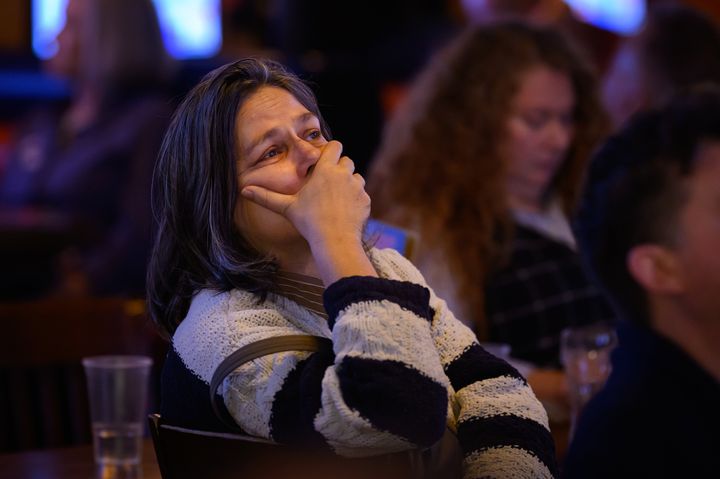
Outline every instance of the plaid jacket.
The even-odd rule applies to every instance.
[[[559,340],[561,329],[571,325],[582,325],[600,321],[614,321],[614,314],[609,304],[596,287],[591,284],[582,267],[579,255],[567,246],[546,237],[527,227],[517,225],[510,261],[500,270],[491,275],[485,285],[486,307],[490,341],[510,344],[512,356],[532,363],[541,367],[560,367],[559,354]]]

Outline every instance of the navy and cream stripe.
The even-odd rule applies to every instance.
[[[207,386],[214,367],[237,348],[260,339],[284,334],[312,334],[333,338],[333,353],[282,353],[254,360],[235,371],[225,382],[222,389],[228,410],[245,432],[285,443],[313,443],[332,448],[338,454],[358,457],[430,446],[441,438],[447,426],[456,431],[465,455],[465,477],[550,477],[557,475],[552,438],[547,427],[547,416],[525,381],[511,366],[482,350],[470,330],[458,322],[444,304],[427,287],[417,270],[393,250],[372,251],[370,257],[381,278],[351,277],[336,282],[324,292],[322,312],[317,304],[321,286],[301,276],[279,279],[279,295],[270,295],[264,302],[248,292],[236,290],[226,293],[202,292],[195,296],[190,311],[173,338],[172,367],[165,369],[163,414],[170,423],[182,426],[217,428],[208,412]],[[193,394],[182,394],[191,384]]]

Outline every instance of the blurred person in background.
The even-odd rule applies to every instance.
[[[155,159],[171,110],[163,91],[174,70],[165,50],[155,10],[150,0],[70,0],[67,6],[65,27],[58,36],[58,52],[46,65],[49,73],[68,79],[71,89],[70,100],[59,108],[46,107],[30,113],[20,127],[0,184],[0,206],[4,211],[21,209],[58,212],[68,223],[69,231],[61,253],[52,259],[52,270],[27,271],[33,258],[15,257],[17,277],[3,279],[3,295],[39,295],[51,290],[60,294],[142,294],[144,287],[144,275],[151,238],[149,198],[151,177]],[[29,239],[42,243],[42,237]],[[28,282],[18,281],[21,276]]]
[[[564,470],[566,478],[651,477],[715,477],[720,469],[719,442],[720,418],[720,263],[717,251],[720,238],[720,88],[714,84],[683,93],[664,108],[637,115],[601,148],[592,161],[583,201],[575,224],[580,250],[602,287],[608,292],[621,314],[618,332],[620,345],[612,357],[613,369],[605,387],[585,408],[571,444]]]
[[[555,31],[516,23],[503,23],[468,30],[428,66],[385,131],[383,143],[373,162],[368,183],[375,218],[419,233],[420,242],[413,260],[435,290],[462,321],[472,326],[481,341],[508,344],[511,354],[540,399],[558,404],[560,417],[567,412],[567,388],[559,357],[559,338],[562,328],[613,319],[610,307],[583,274],[567,218],[574,209],[589,154],[606,132],[606,118],[600,106],[595,78],[564,38]]]
[[[515,20],[545,27],[556,28],[572,39],[577,46],[582,48],[597,71],[605,71],[618,41],[618,35],[579,18],[568,3],[563,0],[457,0],[462,14],[468,24],[486,24],[500,21]]]
[[[661,106],[678,90],[699,82],[720,82],[720,31],[711,18],[689,7],[676,4],[660,4],[650,9],[644,28],[636,36],[625,39],[616,52],[605,78],[603,88],[603,100],[615,126],[619,127],[636,111]]]

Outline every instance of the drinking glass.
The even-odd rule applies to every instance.
[[[604,385],[610,373],[611,367],[610,355],[617,343],[617,337],[613,327],[604,323],[599,323],[586,326],[565,328],[561,333],[560,344],[561,361],[566,373],[570,398],[571,413],[570,438],[573,434],[581,411],[588,402]]]
[[[152,359],[144,356],[97,356],[85,358],[82,361],[87,377],[95,459],[96,464],[101,467],[128,467],[137,466],[141,459],[143,427],[147,409],[149,375]]]

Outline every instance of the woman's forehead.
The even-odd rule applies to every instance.
[[[266,86],[259,89],[248,98],[241,107],[238,113],[238,126],[244,130],[253,130],[262,129],[266,127],[273,127],[269,124],[280,122],[291,119],[310,112],[307,108],[303,105],[288,91],[277,87],[268,87]]]
[[[238,113],[239,118],[244,120],[251,119],[261,119],[273,117],[294,116],[310,111],[290,92],[282,88],[271,86],[263,86],[249,96],[242,105]]]
[[[264,86],[259,89],[246,100],[239,110],[237,120],[237,134],[241,148],[245,149],[261,141],[263,137],[276,130],[303,124],[310,121],[317,120],[316,116],[303,105],[288,91],[278,87]]]
[[[573,108],[575,103],[575,91],[570,76],[565,72],[545,66],[537,66],[523,73],[520,77],[519,85],[512,102],[514,107],[544,107],[551,109],[569,110]]]

